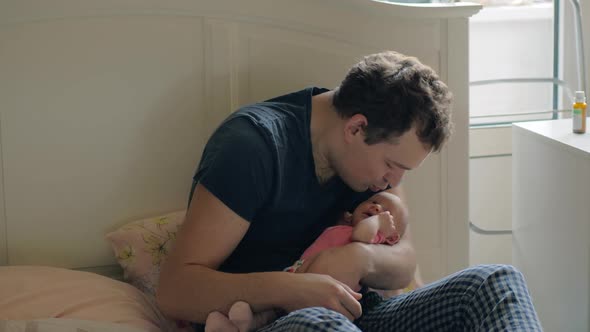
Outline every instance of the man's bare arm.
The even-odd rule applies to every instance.
[[[175,318],[203,322],[210,311],[218,310],[226,313],[232,303],[242,298],[248,298],[261,306],[271,307],[271,302],[277,302],[271,290],[267,293],[253,290],[260,290],[260,285],[265,284],[272,287],[275,283],[271,282],[273,276],[260,274],[246,278],[241,275],[232,275],[215,271],[219,266],[233,251],[248,229],[249,224],[226,207],[202,186],[198,184],[184,223],[171,252],[162,268],[157,295],[158,306],[168,315]],[[261,298],[256,298],[257,294],[267,296],[268,304]],[[215,222],[204,222],[204,220],[215,220]]]
[[[295,274],[282,272],[272,272],[241,274],[232,274],[215,271],[233,251],[241,240],[250,224],[226,206],[203,186],[198,184],[184,223],[173,248],[162,268],[157,295],[157,302],[161,310],[169,317],[203,323],[210,311],[219,311],[226,313],[234,302],[241,300],[249,303],[256,312],[272,308],[281,308],[287,311],[313,306],[323,306],[339,312],[351,319],[361,316],[361,308],[352,290],[342,283],[328,276]]]
[[[359,245],[365,246],[364,250],[369,251],[366,268],[366,274],[361,280],[361,284],[377,289],[398,289],[403,288],[410,284],[412,280],[416,266],[416,261],[415,252],[411,243],[411,233],[409,225],[408,225],[404,234],[398,243],[392,246],[386,245],[370,245],[359,243]]]

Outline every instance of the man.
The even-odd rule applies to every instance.
[[[358,278],[364,286],[379,289],[398,289],[410,284],[416,265],[409,226],[397,245],[391,246],[354,243],[322,252],[314,263],[324,268],[327,274],[288,273],[281,270],[290,266],[325,228],[335,223],[337,214],[354,207],[377,191],[386,190],[401,195],[399,184],[405,172],[417,168],[431,152],[440,150],[450,135],[450,94],[446,86],[431,69],[414,58],[390,51],[367,56],[351,69],[339,87],[334,90],[312,88],[241,108],[222,123],[209,140],[194,178],[187,218],[171,254],[163,267],[157,297],[160,308],[171,317],[203,323],[211,311],[226,313],[235,301],[247,301],[255,312],[277,308],[288,314],[263,330],[272,331],[318,330],[365,331],[489,330],[495,328],[540,328],[522,276],[510,266],[483,266],[460,272],[414,292],[384,300],[371,293],[358,294],[341,281]]]

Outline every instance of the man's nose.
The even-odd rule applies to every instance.
[[[384,177],[384,181],[386,182],[385,187],[386,188],[382,188],[382,190],[386,189],[389,184],[392,188],[397,186],[399,184],[405,173],[405,170],[400,170],[398,171],[394,171],[387,173]]]

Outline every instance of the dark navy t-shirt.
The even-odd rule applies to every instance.
[[[370,196],[371,192],[355,193],[336,176],[321,185],[316,178],[310,138],[311,97],[329,90],[318,88],[309,88],[304,90],[279,97],[263,102],[243,107],[228,117],[215,131],[205,147],[201,161],[194,178],[194,186],[198,181],[227,206],[251,224],[249,229],[235,250],[220,267],[220,271],[239,273],[281,270],[291,265],[325,228],[334,224],[339,214],[346,210],[352,210],[356,205]]]

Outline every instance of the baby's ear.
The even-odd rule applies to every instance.
[[[343,212],[345,213],[341,214],[337,222],[337,225],[341,225],[352,226],[352,214],[348,212]]]
[[[352,224],[352,217],[353,217],[351,213],[347,211],[345,213],[344,211],[343,220],[348,224]]]

